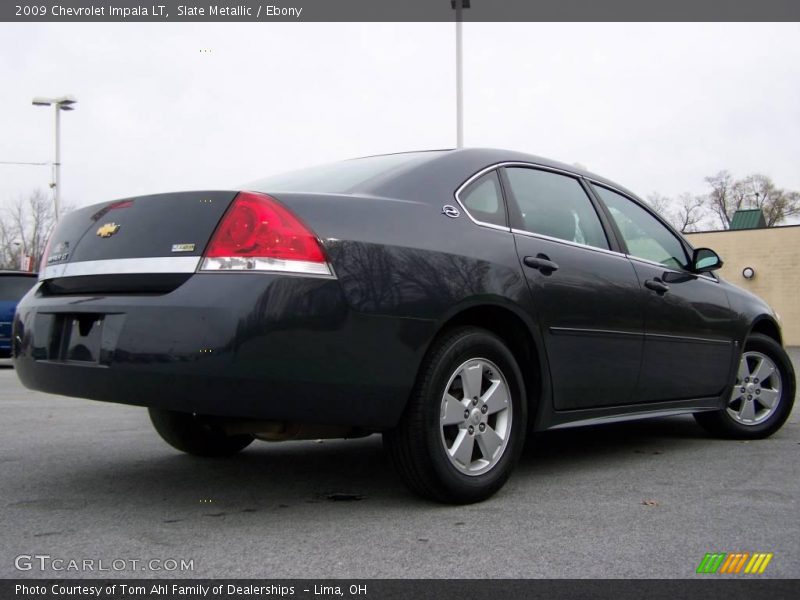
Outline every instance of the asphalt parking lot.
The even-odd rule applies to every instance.
[[[690,578],[706,552],[774,552],[765,576],[791,578],[800,577],[800,426],[796,407],[786,426],[771,439],[754,442],[722,441],[708,438],[689,416],[564,431],[538,436],[528,447],[513,478],[498,495],[485,503],[466,507],[438,506],[413,497],[393,474],[378,436],[358,440],[271,444],[257,442],[233,460],[204,460],[181,455],[164,444],[152,429],[144,409],[50,396],[24,389],[9,366],[0,366],[0,548],[0,577],[134,577],[489,578],[594,577],[621,578]],[[116,572],[16,570],[15,558],[20,555],[48,555],[53,559],[125,561],[125,570]],[[143,572],[131,560],[193,560],[193,571]],[[792,350],[796,370],[800,371],[800,349]]]

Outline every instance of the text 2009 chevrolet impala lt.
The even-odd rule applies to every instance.
[[[157,433],[178,450],[204,456],[231,455],[254,441],[354,436],[380,432],[404,482],[421,495],[446,502],[471,502],[486,498],[504,485],[520,453],[527,432],[648,417],[693,413],[699,424],[716,435],[754,439],[774,434],[790,415],[796,384],[774,312],[762,300],[715,277],[721,259],[710,249],[695,249],[631,193],[604,178],[538,157],[498,150],[467,149],[374,156],[260,180],[243,191],[201,191],[136,197],[80,209],[64,217],[52,235],[38,285],[20,302],[14,324],[14,357],[19,378],[30,388],[58,394],[147,406]]]

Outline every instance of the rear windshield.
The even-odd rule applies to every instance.
[[[27,293],[36,282],[36,278],[27,276],[0,276],[0,301],[18,301]]]
[[[445,151],[428,151],[374,156],[343,161],[309,168],[259,179],[243,186],[247,189],[268,192],[307,192],[330,193],[346,193],[363,186],[370,181],[396,174],[440,155]]]

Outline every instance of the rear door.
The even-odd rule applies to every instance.
[[[558,410],[576,409],[626,404],[636,401],[633,394],[639,374],[643,344],[644,312],[637,277],[629,260],[615,249],[616,241],[606,236],[600,215],[581,180],[568,174],[524,166],[510,166],[503,169],[503,183],[509,197],[509,215],[519,257],[532,295],[547,353],[552,383],[554,407]]]
[[[641,378],[637,396],[647,402],[718,396],[727,384],[733,357],[736,314],[730,309],[726,293],[713,276],[691,274],[686,269],[689,259],[685,246],[673,232],[644,206],[620,193],[595,184],[594,189],[605,206],[627,248],[627,252],[640,282],[640,293],[646,304],[645,344]]]

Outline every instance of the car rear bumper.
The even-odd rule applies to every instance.
[[[263,274],[221,273],[195,275],[171,293],[144,295],[45,296],[38,285],[20,302],[14,324],[14,360],[19,377],[26,387],[50,393],[204,414],[322,424],[341,424],[376,429],[391,427],[398,422],[434,324],[425,321],[368,315],[350,310],[336,280]]]

